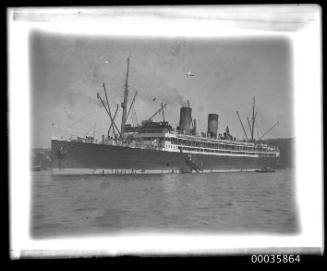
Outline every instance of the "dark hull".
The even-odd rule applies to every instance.
[[[97,144],[92,144],[75,142],[52,140],[51,144],[52,168],[59,169],[109,169],[111,170],[120,169],[147,171],[155,170],[168,171],[178,171],[183,172],[192,170],[192,166],[187,161],[186,154],[156,150],[133,148],[121,146],[117,146]],[[272,157],[262,158],[226,156],[219,156],[200,154],[192,154],[191,163],[197,166],[201,171],[212,170],[230,171],[231,170],[254,170],[266,167],[276,168],[277,159]]]

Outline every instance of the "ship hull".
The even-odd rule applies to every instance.
[[[237,171],[253,171],[265,167],[275,168],[277,162],[277,158],[272,157],[222,156],[203,154],[192,154],[191,158],[192,164],[196,165],[200,170],[190,167],[186,160],[187,155],[182,153],[150,149],[133,148],[125,146],[118,146],[75,142],[56,140],[52,140],[51,144],[52,166],[54,174],[106,174],[167,173],[194,172],[214,172]]]

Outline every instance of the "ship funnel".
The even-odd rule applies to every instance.
[[[217,138],[218,124],[218,114],[209,114],[208,117],[208,137],[213,138]]]
[[[192,134],[195,135],[197,134],[196,125],[196,119],[193,120],[193,125]]]
[[[180,115],[179,130],[180,132],[185,134],[190,135],[191,131],[192,116],[191,118],[191,116],[192,108],[188,106],[186,107],[181,107],[180,111]]]

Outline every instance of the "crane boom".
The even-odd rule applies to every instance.
[[[98,92],[97,95],[97,96],[100,100],[108,115],[111,120],[111,121],[118,132],[121,137],[121,134],[111,115],[111,114],[106,107],[100,95],[99,94]]]
[[[249,127],[250,133],[251,135],[252,133],[252,131],[250,121],[248,116],[247,118],[247,122]]]
[[[111,130],[112,127],[114,132],[113,124],[114,126],[114,121],[117,115],[119,107],[119,106],[117,103],[115,114],[114,112],[113,120],[109,128],[108,132],[108,136],[109,138],[109,134]]]
[[[136,91],[133,98],[131,103],[126,117],[126,121],[127,121],[131,111],[133,105],[135,101],[135,99],[137,95],[138,92]]]
[[[161,107],[162,111],[161,109],[163,120],[165,123],[165,118],[164,109],[164,105],[165,104],[161,103]]]
[[[152,121],[153,118],[163,110],[164,110],[164,109],[166,106],[166,104],[163,104],[160,109],[155,112],[147,121]]]
[[[243,124],[240,116],[238,111],[236,111],[238,117],[242,127],[244,133],[247,140],[248,140],[248,138],[246,132],[246,131]]]
[[[103,87],[104,91],[107,104],[108,108],[108,110],[111,116],[111,114],[110,108],[108,100],[107,93],[104,81],[103,83]]]

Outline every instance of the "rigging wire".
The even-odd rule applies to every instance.
[[[262,127],[261,124],[262,123],[258,120],[261,119],[261,115],[257,114],[256,119],[257,126],[256,124],[257,135],[259,138],[259,131],[262,136],[263,133],[260,127]],[[258,117],[259,115],[259,119]]]
[[[73,122],[67,127],[62,127],[58,126],[53,123],[52,126],[54,128],[60,129],[61,131],[62,132],[58,132],[59,136],[72,135],[78,136],[77,134],[73,134],[70,132],[68,131],[73,131],[79,133],[83,133],[83,131],[82,130],[67,128],[69,127],[73,127],[77,124],[83,120],[84,120],[88,117],[89,117],[95,113],[97,118],[97,106],[95,112],[90,112],[83,115],[80,118]],[[96,124],[96,122],[94,127],[93,128],[95,134]],[[90,130],[86,133],[86,134],[90,133]]]
[[[75,121],[71,124],[68,126],[71,127],[75,125],[79,122],[86,118],[87,117],[91,115],[96,113],[97,111],[96,109],[96,112],[90,112],[88,113],[83,115],[82,117]]]

